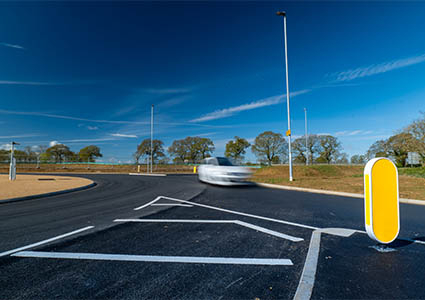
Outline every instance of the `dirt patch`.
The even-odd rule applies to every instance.
[[[8,175],[0,175],[0,200],[29,196],[53,192],[76,188],[91,184],[93,181],[84,178],[56,176],[34,175],[26,175],[18,174],[15,181],[9,181]]]
[[[363,194],[364,190],[363,181],[363,166],[343,166],[321,165],[315,166],[294,166],[293,172],[294,182],[289,182],[289,170],[288,166],[279,166],[267,167],[259,169],[253,174],[252,181],[259,182],[284,185],[334,191]],[[404,198],[425,200],[425,178],[421,178],[404,175],[399,175],[399,185],[400,197]]]

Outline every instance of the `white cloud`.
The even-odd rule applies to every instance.
[[[19,45],[6,43],[2,42],[1,41],[0,45],[7,47],[18,49],[25,50],[25,48]]]
[[[100,129],[96,126],[87,126],[87,129],[90,130],[97,130]]]
[[[73,143],[90,142],[97,142],[110,141],[114,141],[117,139],[113,138],[99,138],[95,139],[78,139],[64,140],[63,142],[69,143]]]
[[[0,145],[0,149],[3,150],[5,150],[10,151],[11,149],[11,144],[9,143],[5,144]]]
[[[268,106],[275,105],[282,102],[287,95],[277,95],[271,97],[265,98],[260,100],[237,106],[227,108],[214,111],[206,114],[196,119],[190,120],[190,122],[203,122],[218,119],[229,117],[243,111],[251,110],[259,108]],[[311,90],[303,90],[291,93],[290,96],[292,97],[309,92]]]
[[[50,141],[49,143],[49,147],[52,147],[60,143],[57,141]]]
[[[171,98],[164,101],[155,106],[157,107],[166,108],[167,108],[175,106],[180,104],[188,100],[190,97],[186,95],[182,96],[180,96]]]
[[[38,116],[43,117],[62,119],[71,120],[82,121],[100,123],[121,124],[125,124],[146,125],[151,123],[149,122],[127,121],[121,121],[101,120],[91,119],[76,117],[61,115],[51,114],[47,113],[33,112],[28,112],[12,111],[0,109],[0,114],[22,115]]]
[[[377,74],[383,73],[397,69],[425,62],[425,54],[421,54],[423,55],[415,56],[411,57],[402,59],[394,60],[378,64],[373,64],[365,67],[361,67],[333,74],[337,82],[341,82],[350,81],[359,78],[370,76]]]
[[[99,123],[117,124],[140,125],[149,125],[151,121],[135,121],[113,120],[105,120],[91,119],[61,115],[52,114],[48,113],[32,112],[28,112],[12,111],[8,110],[0,109],[0,114],[19,115],[23,115],[43,117],[61,119],[79,121]],[[155,122],[156,125],[184,126],[194,126],[201,127],[218,128],[229,127],[227,126],[217,126],[201,124],[193,124],[186,122],[187,123],[165,122]]]
[[[374,132],[370,130],[364,131],[366,130],[358,130],[346,131],[348,130],[344,131],[335,132],[334,135],[338,137],[339,136],[347,136],[364,135],[368,135]]]
[[[118,137],[133,138],[137,138],[137,135],[126,134],[114,133],[115,134],[111,134],[111,136]]]
[[[355,130],[348,133],[349,136],[355,135],[357,135],[364,132],[361,130]]]

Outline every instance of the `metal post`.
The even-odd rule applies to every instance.
[[[151,110],[151,143],[150,160],[150,173],[154,172],[153,171],[153,120],[154,106],[152,103]]]
[[[287,47],[287,41],[286,20],[286,13],[284,12],[277,12],[278,17],[279,16],[283,16],[284,24],[284,36],[285,52],[285,56],[286,78],[286,91],[287,105],[288,125],[288,129],[287,134],[288,138],[289,162],[289,180],[293,182],[292,161],[291,140],[291,127],[290,110],[290,106],[289,85],[288,68]]]
[[[10,163],[9,176],[9,180],[14,181],[16,178],[16,160],[14,157],[14,145],[19,145],[18,143],[12,142],[11,145],[11,150]]]
[[[307,122],[307,112],[306,108],[304,108],[305,116],[305,139],[306,145],[305,143],[306,147],[306,165],[310,164],[309,163],[309,156],[308,139]]]

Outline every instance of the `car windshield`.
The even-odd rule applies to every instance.
[[[218,162],[218,165],[221,166],[233,166],[233,165],[227,158],[223,158],[219,157],[217,158]]]

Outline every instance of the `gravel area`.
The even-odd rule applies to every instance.
[[[7,175],[0,175],[0,200],[22,197],[41,194],[76,188],[91,184],[93,181],[84,178],[60,176],[34,175],[26,175],[18,174],[15,181],[10,181]]]

